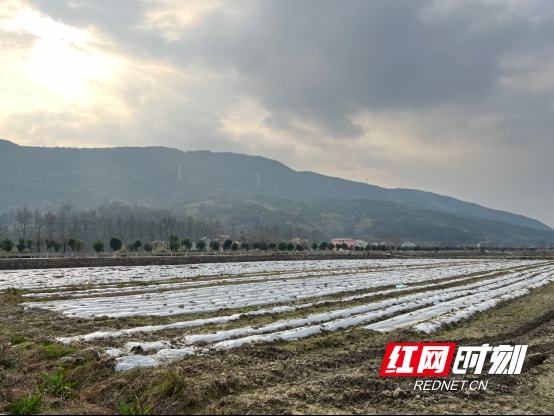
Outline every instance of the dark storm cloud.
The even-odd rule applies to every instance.
[[[243,75],[245,89],[260,98],[265,106],[282,122],[291,114],[314,121],[325,127],[327,133],[337,137],[359,134],[361,129],[350,121],[349,116],[360,109],[419,108],[448,103],[478,101],[494,92],[501,72],[500,59],[506,54],[539,47],[551,41],[554,28],[552,17],[538,22],[505,10],[501,6],[478,3],[462,3],[455,10],[439,13],[432,9],[433,2],[386,1],[301,1],[262,2],[255,16],[236,30],[230,27],[211,25],[207,21],[201,33],[192,33],[192,40],[186,38],[175,47],[191,48],[196,56],[214,66],[231,65]],[[213,31],[214,27],[227,29]]]
[[[262,99],[265,106],[277,114],[290,113],[313,120],[325,126],[328,133],[337,136],[346,136],[360,133],[360,129],[351,123],[348,116],[360,109],[429,105],[445,101],[470,99],[483,94],[494,86],[497,52],[492,54],[484,48],[472,47],[478,43],[482,43],[487,34],[469,33],[461,48],[452,49],[452,40],[464,35],[465,18],[455,18],[434,27],[419,19],[424,2],[388,1],[382,2],[280,2],[264,3],[250,26],[230,38],[223,33],[209,39],[209,46],[213,53],[205,59],[211,63],[233,65],[244,75],[246,87]],[[509,41],[500,34],[487,38],[494,51],[501,51]]]

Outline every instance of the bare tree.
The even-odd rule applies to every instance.
[[[40,253],[41,252],[43,235],[43,231],[44,219],[42,215],[38,209],[34,213],[33,222],[34,242],[36,247],[36,251]]]
[[[18,208],[16,212],[16,225],[18,230],[19,238],[25,240],[30,229],[31,223],[33,217],[31,211],[25,206],[21,208]]]
[[[56,223],[56,218],[57,220],[56,214],[55,214],[51,212],[47,212],[44,216],[44,221],[46,229],[47,236],[49,240],[54,240],[54,235]]]
[[[66,204],[61,207],[58,211],[58,239],[61,244],[63,248],[64,253],[67,251],[68,229],[72,208]]]

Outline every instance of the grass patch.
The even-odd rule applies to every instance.
[[[11,337],[10,341],[12,345],[18,345],[23,343],[27,341],[27,338],[24,336],[20,335],[16,335]]]
[[[73,393],[74,384],[66,379],[64,374],[62,370],[59,370],[52,374],[45,373],[41,375],[42,381],[40,388],[41,392],[55,396],[64,399],[70,398]]]
[[[60,358],[71,354],[75,352],[76,348],[68,346],[61,344],[42,344],[39,349],[46,357],[51,358]]]
[[[184,383],[182,378],[176,370],[170,368],[166,373],[158,388],[158,392],[159,396],[164,397],[172,397],[178,395],[183,391],[184,387]]]
[[[126,402],[120,402],[118,406],[118,415],[150,415],[153,409],[151,407],[144,404],[141,404],[138,398],[135,398],[134,404],[129,404]]]
[[[8,407],[9,412],[15,415],[28,415],[37,414],[40,410],[42,402],[42,396],[37,393],[25,398],[16,401],[10,404]]]

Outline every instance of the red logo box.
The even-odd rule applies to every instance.
[[[384,377],[397,377],[401,376],[408,377],[441,377],[448,376],[456,347],[456,343],[451,342],[439,343],[430,342],[428,343],[388,343],[380,370],[380,375]]]

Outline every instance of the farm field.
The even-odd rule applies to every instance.
[[[45,374],[61,374],[68,382],[66,394],[39,393],[41,411],[107,413],[121,411],[122,403],[155,413],[324,412],[471,412],[473,401],[491,400],[491,413],[502,413],[504,404],[494,393],[515,394],[533,392],[533,399],[517,403],[521,412],[551,412],[552,377],[554,262],[549,260],[481,259],[374,259],[206,264],[171,266],[119,267],[0,271],[0,411],[10,411],[10,405],[40,392]],[[381,379],[377,374],[384,348],[389,341],[459,340],[530,343],[530,356],[540,355],[522,378],[500,380],[487,391],[470,396],[420,393],[418,398],[402,380]]]

